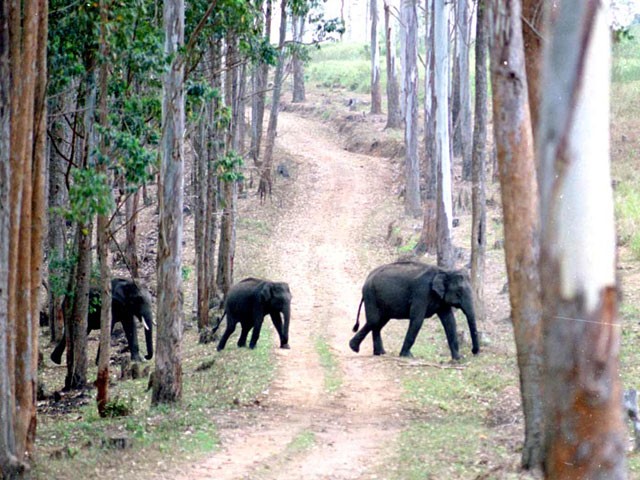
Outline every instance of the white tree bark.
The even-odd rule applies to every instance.
[[[405,45],[404,52],[404,89],[405,147],[406,151],[405,158],[405,212],[410,215],[417,216],[421,214],[421,207],[419,183],[418,135],[418,81],[417,58],[418,54],[417,45],[417,23],[416,0],[402,0],[402,16],[405,34],[404,41]]]
[[[370,0],[370,6],[371,27],[370,32],[371,82],[371,114],[380,114],[382,110],[381,83],[380,80],[380,51],[378,41],[378,23],[379,19],[378,8],[378,0]]]
[[[162,155],[160,171],[159,200],[159,218],[157,310],[157,350],[153,386],[152,403],[174,403],[180,400],[182,391],[181,344],[182,334],[182,298],[181,293],[182,281],[181,268],[182,262],[183,212],[184,116],[184,63],[177,53],[184,43],[184,0],[164,0],[165,55],[174,57],[171,66],[165,74],[163,81],[162,138]]]
[[[451,165],[449,128],[449,48],[448,31],[449,5],[445,0],[434,0],[434,46],[435,62],[434,69],[435,79],[434,83],[435,99],[436,145],[436,160],[438,164],[438,248],[438,264],[448,268],[453,266],[451,235],[453,211],[452,204]]]
[[[567,0],[560,3],[551,25],[549,41],[544,57],[541,110],[537,149],[540,161],[541,181],[542,228],[541,271],[543,290],[545,425],[545,478],[626,479],[627,475],[625,461],[627,438],[621,409],[622,388],[619,376],[619,355],[621,328],[617,315],[617,290],[615,274],[616,252],[613,199],[610,172],[609,126],[610,38],[605,2],[597,0]]]

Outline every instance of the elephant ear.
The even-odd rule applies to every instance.
[[[447,276],[444,272],[438,272],[434,277],[432,285],[432,289],[440,298],[444,299],[446,289],[445,284]]]
[[[272,285],[270,283],[266,282],[261,286],[259,296],[261,303],[268,303],[271,299],[273,295],[272,289]]]

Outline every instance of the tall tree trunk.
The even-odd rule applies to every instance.
[[[306,100],[304,77],[304,61],[301,57],[301,52],[304,52],[303,38],[306,20],[306,15],[301,15],[292,17],[292,23],[294,42],[298,45],[296,45],[292,55],[293,77],[293,90],[292,103],[300,103]]]
[[[456,150],[455,143],[459,146],[459,151],[462,158],[462,180],[471,180],[472,172],[471,160],[472,150],[472,139],[470,91],[469,53],[470,37],[469,32],[471,23],[468,0],[457,0],[456,29],[456,42],[457,54],[456,58],[458,77],[458,88],[454,102],[457,106],[457,115],[453,116],[454,132],[454,151]]]
[[[382,101],[380,75],[380,51],[378,41],[378,22],[379,18],[378,11],[378,0],[369,0],[370,4],[370,16],[371,20],[370,39],[371,78],[371,108],[370,112],[373,114],[378,114],[382,113]]]
[[[181,269],[182,263],[183,211],[183,188],[184,142],[183,137],[185,117],[184,106],[184,67],[183,58],[177,54],[184,43],[184,0],[164,0],[163,16],[165,28],[165,41],[164,50],[167,57],[175,56],[163,79],[162,140],[162,151],[159,192],[159,217],[157,311],[157,343],[156,366],[153,378],[152,404],[173,403],[180,401],[182,394],[182,375],[181,352],[182,328],[182,280]]]
[[[622,389],[619,373],[621,325],[617,317],[616,256],[616,240],[613,194],[611,186],[609,132],[610,33],[607,21],[607,4],[599,1],[562,0],[550,25],[548,50],[544,63],[538,152],[540,157],[542,226],[541,273],[543,289],[544,374],[545,407],[544,464],[545,478],[626,479],[627,430],[623,420]]]
[[[417,16],[415,0],[402,0],[402,14],[405,36],[404,40],[405,46],[405,55],[404,59],[405,69],[404,85],[405,123],[405,133],[404,137],[405,143],[405,213],[415,217],[421,213],[420,188],[419,184],[420,174],[418,152],[418,91],[417,84],[418,80],[417,61]]]
[[[66,233],[66,226],[64,217],[59,211],[63,206],[69,204],[66,190],[64,170],[64,158],[58,152],[56,148],[52,148],[49,157],[48,173],[49,177],[49,203],[48,248],[49,270],[48,274],[49,282],[49,299],[48,297],[50,336],[51,342],[56,343],[61,340],[64,328],[64,318],[62,305],[67,280],[62,263],[66,257],[66,243],[65,239]],[[60,122],[54,121],[50,128],[53,137],[51,141],[57,143],[65,133]]]
[[[273,153],[277,128],[278,117],[286,57],[285,45],[287,26],[287,4],[286,0],[281,0],[280,18],[281,22],[279,32],[279,57],[275,72],[274,79],[272,102],[265,146],[264,159],[262,164],[261,177],[258,192],[262,200],[271,195],[272,185],[272,175]]]
[[[104,417],[106,413],[106,405],[109,399],[109,368],[111,321],[111,275],[109,263],[109,243],[110,233],[109,220],[110,212],[98,214],[97,223],[97,254],[100,271],[101,307],[100,314],[100,343],[96,384],[97,392],[97,409],[100,416]],[[108,113],[107,109],[108,91],[108,67],[106,60],[109,54],[109,48],[107,41],[108,7],[105,0],[100,0],[100,33],[99,98],[98,102],[100,124],[104,129],[108,129]],[[97,167],[97,173],[107,178],[108,174],[107,166],[103,160]],[[109,158],[104,135],[100,142],[100,149],[104,158]],[[127,225],[127,237],[129,237],[129,225]],[[131,247],[127,238],[127,248]],[[107,179],[108,185],[112,183]]]
[[[203,115],[199,121],[192,141],[195,153],[193,165],[192,182],[194,186],[195,207],[194,224],[194,240],[196,267],[196,315],[199,332],[203,330],[209,325],[209,316],[208,295],[206,279],[207,251],[205,242],[206,232],[206,215],[208,200],[207,194],[208,168],[208,148],[207,144],[208,130],[207,126],[210,120],[209,115]]]
[[[9,315],[9,278],[10,256],[9,242],[5,241],[0,242],[0,419],[0,469],[6,477],[11,477],[19,469],[15,442],[13,393],[14,377],[13,361],[15,354],[13,340],[13,323]],[[10,159],[11,145],[11,71],[9,49],[9,2],[0,2],[0,238],[9,240],[11,221],[10,185],[11,177]]]
[[[387,84],[387,123],[385,128],[400,128],[403,122],[402,113],[400,105],[400,88],[398,80],[396,62],[396,48],[395,29],[391,23],[391,19],[390,8],[388,0],[384,0],[385,28],[386,62]]]
[[[132,278],[139,278],[139,265],[137,251],[137,223],[140,193],[141,188],[137,187],[135,191],[127,196],[125,200],[125,217],[126,227],[125,250],[126,263]]]
[[[221,222],[221,230],[218,260],[218,287],[226,294],[233,282],[233,275],[235,251],[235,233],[236,219],[237,185],[235,180],[223,179],[222,193],[223,211]],[[227,51],[226,55],[227,73],[225,80],[225,104],[231,108],[232,113],[231,124],[227,131],[225,149],[227,155],[235,155],[238,150],[237,124],[238,120],[237,100],[239,96],[238,71],[236,67],[238,53],[238,38],[236,32],[230,31],[227,34]]]
[[[261,62],[254,71],[252,88],[253,88],[252,102],[251,145],[250,149],[255,165],[259,167],[261,163],[259,160],[262,135],[263,129],[264,113],[269,65],[265,62]],[[268,43],[271,33],[272,5],[272,0],[266,0],[265,4],[264,27],[264,38]],[[257,0],[261,11],[263,0]],[[260,18],[256,20],[260,23]]]
[[[516,0],[491,0],[492,30],[490,53],[495,142],[497,149],[504,220],[505,254],[511,310],[520,376],[520,383],[525,422],[525,438],[522,453],[522,465],[525,469],[538,467],[541,459],[542,407],[541,375],[542,371],[540,282],[538,268],[539,230],[537,181],[527,94],[522,35],[520,2]]]
[[[434,20],[433,24],[434,46],[434,87],[436,136],[435,140],[438,183],[437,181],[437,218],[438,240],[437,251],[438,265],[445,268],[452,268],[454,262],[451,235],[453,210],[452,203],[451,160],[450,154],[448,93],[449,87],[448,28],[449,7],[444,0],[434,0]]]
[[[472,158],[472,222],[471,245],[471,282],[474,295],[474,305],[477,320],[484,321],[485,317],[484,284],[486,241],[486,197],[485,186],[487,127],[487,70],[486,66],[487,52],[487,42],[485,30],[485,22],[486,0],[478,0],[477,9],[475,55],[475,110]]]
[[[527,74],[528,95],[532,127],[534,134],[536,133],[539,120],[540,88],[543,44],[542,43],[542,35],[544,27],[543,22],[545,4],[552,5],[552,2],[543,0],[522,0],[522,8],[523,12],[522,23],[526,70]]]
[[[434,12],[434,0],[425,0],[425,45],[427,45],[425,60],[424,96],[423,111],[425,121],[424,134],[424,151],[423,174],[426,187],[425,192],[423,224],[419,239],[414,250],[417,254],[436,253],[438,240],[437,233],[437,177],[436,128],[433,104],[436,105],[434,82],[434,65],[435,61],[434,50],[433,24]]]

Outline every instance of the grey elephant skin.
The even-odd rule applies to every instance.
[[[116,323],[121,323],[127,339],[132,361],[141,361],[137,336],[136,317],[143,323],[147,352],[145,356],[147,360],[153,358],[153,324],[152,307],[147,297],[134,281],[120,278],[116,278],[111,281],[112,301],[112,319],[111,332]],[[101,292],[96,288],[91,288],[89,293],[90,305],[90,311],[88,315],[87,333],[100,329],[100,317],[101,313],[100,302]],[[66,347],[66,336],[65,333],[50,356],[51,360],[56,364],[60,364],[63,353]]]
[[[416,261],[401,261],[383,265],[370,272],[362,288],[362,297],[353,331],[357,332],[348,344],[355,353],[359,351],[360,345],[368,333],[372,333],[374,355],[385,354],[380,330],[392,319],[409,319],[409,325],[401,351],[399,356],[410,357],[412,347],[425,319],[434,315],[438,316],[444,328],[452,358],[456,360],[460,358],[455,318],[451,307],[460,308],[466,316],[470,332],[473,354],[480,353],[471,286],[468,275],[464,270],[448,271]],[[363,303],[365,307],[366,323],[358,332],[360,314]]]
[[[256,348],[265,315],[269,315],[278,333],[280,340],[280,348],[289,349],[288,339],[291,305],[291,294],[288,284],[283,282],[275,282],[253,278],[247,278],[231,287],[224,302],[224,310],[223,319],[226,315],[227,323],[226,329],[223,334],[217,347],[218,352],[223,350],[230,336],[235,330],[239,322],[241,326],[241,333],[237,343],[238,347],[245,347],[249,332],[252,331],[249,348]]]

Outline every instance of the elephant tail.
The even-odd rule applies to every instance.
[[[356,322],[352,330],[353,332],[357,332],[359,328],[359,319],[361,311],[361,308],[363,304],[364,298],[362,298],[358,309]]]

